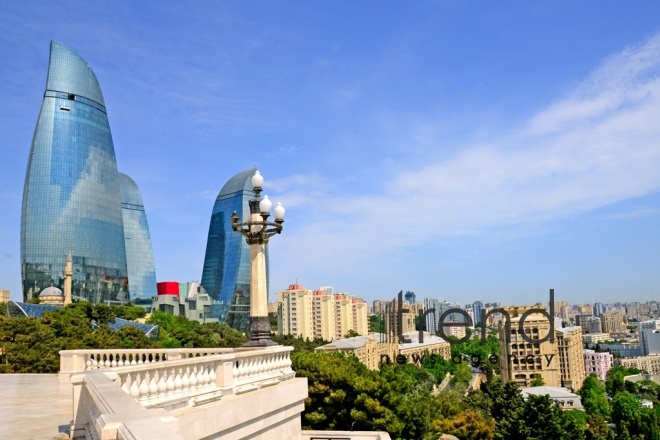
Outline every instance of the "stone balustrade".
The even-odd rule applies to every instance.
[[[208,394],[214,390],[218,391],[206,398],[218,398],[225,394],[238,394],[271,385],[295,377],[291,364],[290,354],[292,347],[275,346],[261,349],[157,349],[135,350],[68,350],[60,352],[61,358],[60,374],[73,374],[89,371],[103,371],[112,372],[117,384],[124,392],[145,405],[161,404],[183,396],[193,396],[197,394]]]
[[[111,383],[115,390],[131,401],[148,410],[155,409],[171,411],[194,407],[220,400],[225,396],[242,394],[280,383],[295,377],[295,373],[292,369],[290,355],[292,347],[276,346],[256,349],[163,349],[141,350],[74,350],[61,352],[61,375],[69,374],[74,385],[74,426],[77,433],[85,432],[88,438],[94,424],[89,425],[91,420],[109,419],[110,415],[124,410],[108,405],[106,400],[95,392],[95,383]],[[122,428],[116,426],[111,428],[105,427],[105,431],[112,428],[118,437]],[[81,405],[87,395],[87,405]]]
[[[76,372],[99,369],[114,368],[132,365],[139,365],[165,361],[218,354],[233,353],[236,349],[228,348],[203,348],[191,349],[181,348],[179,349],[141,349],[79,350],[66,350],[60,351],[60,373],[68,374]]]

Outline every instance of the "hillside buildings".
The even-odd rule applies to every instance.
[[[144,210],[142,203],[132,203],[140,193],[133,181],[126,188],[126,209],[141,211],[139,215],[126,214],[130,232],[125,230],[121,182],[127,182],[118,172],[113,143],[103,95],[95,74],[83,58],[64,44],[52,40],[46,87],[33,138],[26,172],[21,217],[21,256],[23,295],[24,301],[38,297],[42,290],[51,286],[63,288],[65,260],[70,250],[73,264],[72,295],[74,299],[98,302],[127,301],[134,280],[137,295],[155,295],[155,284],[149,274],[154,273],[153,260],[141,260],[136,272],[127,272],[127,260],[152,254]],[[127,252],[126,236],[137,241]]]
[[[363,336],[368,333],[369,325],[366,302],[349,294],[344,293],[330,294],[325,290],[319,290],[305,289],[301,284],[291,284],[287,290],[277,292],[278,314],[278,331],[280,335],[288,334],[298,337],[313,339],[320,338],[327,340],[339,339],[345,337],[351,330]]]

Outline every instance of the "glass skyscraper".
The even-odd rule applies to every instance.
[[[157,294],[157,286],[153,250],[145,211],[140,191],[135,181],[125,174],[119,172],[119,181],[124,232],[129,283],[131,298],[151,298]]]
[[[257,168],[251,168],[232,177],[223,187],[218,195],[213,208],[209,231],[201,284],[214,300],[221,301],[220,305],[212,305],[212,316],[218,318],[233,327],[245,331],[249,325],[250,267],[250,247],[239,233],[233,231],[230,217],[235,210],[243,221],[250,218],[249,200],[255,197],[251,180]],[[266,265],[268,274],[268,254],[266,246]]]
[[[68,252],[72,253],[73,269],[72,298],[95,302],[128,299],[129,283],[119,174],[103,96],[95,74],[83,58],[62,43],[52,41],[46,87],[33,138],[27,167],[23,198],[21,224],[21,252],[23,295],[25,301],[36,297],[42,289],[51,286],[62,287],[64,266]]]

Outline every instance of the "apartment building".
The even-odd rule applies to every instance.
[[[570,388],[577,391],[581,387],[585,377],[585,366],[582,342],[582,333],[580,327],[574,326],[555,330],[556,339],[558,350],[561,381],[561,387]]]
[[[640,345],[640,353],[642,356],[660,354],[660,319],[655,319],[642,322],[639,323],[638,328],[638,334]]]
[[[287,289],[277,293],[278,313],[278,328],[279,334],[290,334],[294,336],[312,339],[319,338],[330,340],[342,338],[351,330],[363,335],[367,335],[369,325],[367,309],[367,305],[364,301],[349,294],[332,294],[328,287],[316,290],[306,289],[300,284],[293,284]]]
[[[498,327],[498,332],[500,344],[500,368],[503,382],[515,381],[522,387],[529,387],[534,379],[538,376],[542,378],[545,385],[557,387],[561,385],[560,363],[557,340],[551,343],[549,339],[541,343],[535,343],[529,342],[523,338],[523,334],[535,341],[545,337],[550,331],[550,323],[546,317],[540,313],[528,315],[520,328],[521,315],[526,311],[540,306],[525,306],[523,307],[508,307],[504,308],[509,314],[511,319],[509,335],[510,339],[507,343],[507,329],[504,318]]]
[[[583,351],[585,370],[587,376],[592,374],[596,375],[598,379],[603,381],[607,379],[607,375],[613,363],[613,357],[611,353],[607,352],[596,352],[593,350],[584,349]]]
[[[601,314],[600,319],[601,317],[602,331],[604,333],[619,333],[625,331],[625,326],[623,322],[623,315],[618,311],[609,311]]]

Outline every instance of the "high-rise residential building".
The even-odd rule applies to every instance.
[[[374,300],[373,302],[372,309],[372,313],[380,316],[384,314],[386,309],[387,301],[379,300]]]
[[[10,301],[10,291],[8,290],[0,290],[0,302],[2,302],[6,303]]]
[[[326,290],[319,290],[305,289],[301,284],[293,284],[286,290],[277,292],[278,314],[278,332],[283,335],[290,334],[294,336],[313,339],[320,338],[327,340],[339,339],[345,337],[351,330],[363,336],[369,332],[369,326],[366,302],[351,295],[343,293],[334,295],[326,293]]]
[[[589,334],[588,318],[594,317],[591,313],[587,314],[583,313],[578,313],[574,316],[575,324],[576,326],[580,326],[582,329],[583,336],[585,334]]]
[[[594,350],[584,349],[583,352],[586,375],[595,374],[599,380],[604,381],[607,379],[607,375],[613,363],[613,355],[608,352],[595,352]]]
[[[119,183],[121,198],[122,213],[130,294],[132,298],[151,298],[157,294],[157,285],[153,249],[146,214],[140,190],[134,180],[125,174],[119,172]]]
[[[424,303],[424,309],[427,310],[434,309],[434,312],[428,313],[426,316],[426,329],[430,334],[435,335],[439,333],[439,321],[442,314],[448,310],[453,308],[460,309],[460,304],[447,302],[448,301],[441,301],[431,298],[425,298]],[[464,322],[465,317],[458,313],[450,313],[443,322]],[[448,335],[454,331],[457,327],[446,326],[444,330]]]
[[[483,304],[481,301],[477,301],[472,304],[473,320],[475,325],[481,322],[482,311],[484,310]]]
[[[643,356],[660,354],[660,319],[646,321],[638,323],[638,336],[640,344],[640,354]]]
[[[601,314],[607,311],[607,307],[606,305],[602,303],[596,302],[593,307],[593,315],[596,317],[600,317]]]
[[[255,197],[251,180],[257,168],[251,168],[235,175],[223,186],[216,199],[213,209],[210,223],[201,284],[213,299],[221,303],[212,306],[212,316],[220,319],[235,328],[244,331],[249,327],[250,283],[251,278],[250,259],[250,247],[241,235],[233,231],[231,217],[235,211],[241,219],[250,219],[249,200]],[[268,281],[268,248],[266,244],[266,272]]]
[[[593,306],[589,305],[580,305],[578,306],[577,306],[579,313],[589,315],[593,315]]]
[[[585,378],[585,364],[583,351],[582,334],[581,327],[575,326],[555,330],[559,357],[561,387],[570,388],[577,390],[582,387],[582,384]]]
[[[21,218],[21,255],[23,296],[25,301],[38,296],[40,291],[49,286],[63,286],[66,257],[71,250],[73,266],[72,298],[95,302],[127,299],[129,288],[119,177],[112,138],[103,95],[95,74],[83,58],[64,44],[52,40],[46,87],[33,138],[26,171]]]
[[[409,304],[414,304],[416,301],[416,296],[414,292],[410,291],[406,291],[404,298]]]
[[[554,304],[555,315],[559,317],[563,320],[568,320],[570,317],[570,309],[568,304],[567,301],[556,301]]]
[[[586,331],[583,333],[589,334],[598,333],[602,333],[602,329],[601,320],[599,317],[595,317],[588,317],[584,320],[584,324],[579,326],[584,330],[586,326]]]
[[[603,333],[619,333],[625,331],[625,326],[623,322],[623,317],[620,311],[611,311],[609,312],[604,312],[600,315],[602,328]]]
[[[546,386],[561,386],[560,365],[557,340],[532,343],[523,338],[522,333],[532,340],[539,340],[545,337],[550,331],[550,323],[544,315],[533,313],[527,316],[523,323],[522,330],[520,326],[520,319],[524,312],[537,306],[525,306],[523,307],[504,307],[510,316],[509,342],[507,344],[507,328],[505,319],[498,325],[498,333],[500,344],[500,366],[502,382],[515,381],[522,387],[529,387],[535,378],[540,376]]]

